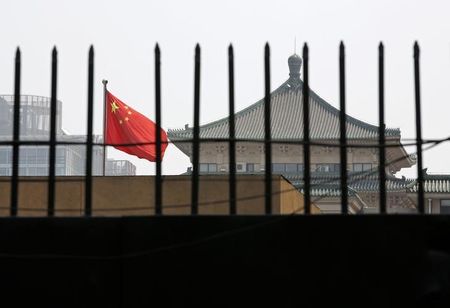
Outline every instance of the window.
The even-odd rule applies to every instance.
[[[208,164],[204,163],[201,163],[200,166],[200,172],[204,172],[204,173],[208,172]]]
[[[366,171],[370,171],[372,168],[372,164],[370,163],[354,163],[353,166],[353,171],[358,172]]]
[[[316,164],[316,168],[315,171],[318,172],[329,172],[330,170],[330,166],[327,164]]]
[[[354,164],[353,165],[353,171],[358,172],[362,172],[363,167],[362,165],[364,164],[356,163]]]
[[[0,176],[7,176],[11,175],[11,169],[9,168],[0,168]]]
[[[39,164],[47,164],[48,162],[48,153],[47,149],[42,148],[38,148],[40,149],[37,149],[37,153],[36,162]]]
[[[60,148],[56,150],[56,162],[59,164],[65,164],[65,160],[66,160],[65,156],[65,152],[64,148]]]
[[[217,164],[213,163],[201,163],[200,166],[200,172],[204,173],[213,172],[217,172]]]
[[[340,165],[338,164],[331,163],[329,164],[316,164],[316,168],[315,171],[320,172],[339,172],[340,170]]]
[[[273,163],[272,166],[272,172],[277,173],[292,173],[303,172],[304,170],[304,166],[303,164],[293,163]],[[264,170],[263,168],[260,170]]]
[[[28,148],[26,152],[25,151],[26,163],[29,164],[36,164],[36,158],[37,152],[36,148]]]
[[[245,163],[237,163],[236,166],[236,171],[239,172],[245,172],[245,165],[246,167]]]
[[[208,172],[217,172],[217,164],[213,163],[209,163],[208,166]]]
[[[281,173],[285,171],[285,164],[279,163],[273,163],[272,166],[272,171],[275,173]]]
[[[9,158],[10,154],[10,150],[2,149],[4,150],[0,150],[0,164],[6,164],[10,163],[10,156]]]
[[[57,174],[55,175],[62,176],[66,175],[65,172],[65,168],[63,167],[56,167],[55,173]]]
[[[23,167],[20,167],[19,165],[19,175],[22,176],[27,176],[27,168]]]
[[[287,163],[285,167],[285,171],[288,173],[296,173],[298,171],[297,166],[297,164],[295,163]]]
[[[450,200],[448,199],[442,199],[440,203],[440,213],[443,214],[450,214]]]
[[[47,176],[48,174],[48,168],[44,167],[36,167],[36,175],[39,176]]]
[[[370,163],[364,163],[363,166],[363,171],[370,171],[372,168],[372,164]]]
[[[334,168],[334,172],[340,172],[340,164],[333,164]]]
[[[246,168],[247,168],[247,172],[254,172],[255,170],[255,164],[253,163],[247,163]]]

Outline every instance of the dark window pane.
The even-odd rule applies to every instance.
[[[56,163],[59,164],[65,164],[66,159],[65,154],[65,153],[64,149],[60,148],[61,149],[57,149],[56,154]]]
[[[272,171],[275,172],[279,173],[284,172],[285,172],[285,164],[277,163],[273,163],[272,166]]]
[[[363,166],[363,171],[370,171],[372,168],[372,164],[368,163],[364,163]]]
[[[0,150],[0,164],[7,164],[8,162],[8,150],[2,149],[4,150]]]
[[[244,170],[244,165],[243,163],[240,163],[236,164],[236,170],[239,172],[243,172]]]
[[[36,168],[34,167],[29,167],[28,170],[28,174],[26,175],[31,176],[36,176]]]
[[[319,172],[330,172],[331,170],[331,165],[329,164],[316,164],[316,171]]]
[[[7,176],[11,175],[11,171],[10,168],[0,168],[0,176]]]
[[[40,148],[42,149],[37,149],[37,156],[36,160],[38,164],[48,164],[48,153],[47,149]]]
[[[340,172],[340,164],[333,164],[334,166],[334,172]]]
[[[200,172],[208,172],[208,164],[202,163],[200,165]]]
[[[440,213],[443,214],[450,214],[450,200],[446,199],[442,200],[441,199],[440,208]]]
[[[354,163],[356,164],[353,164],[353,171],[358,172],[359,172],[363,171],[363,167],[362,164],[358,163]]]
[[[55,170],[56,175],[61,176],[66,175],[65,172],[65,168],[63,167],[57,167]]]
[[[217,164],[213,163],[209,163],[211,164],[208,164],[208,171],[211,172],[217,172]]]
[[[255,171],[255,167],[253,163],[247,163],[247,172],[253,172]]]
[[[36,175],[41,176],[47,176],[48,174],[48,168],[44,167],[36,167]]]
[[[291,173],[296,173],[298,171],[297,166],[297,164],[293,163],[287,163],[286,166],[286,172]]]

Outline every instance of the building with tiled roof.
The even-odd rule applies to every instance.
[[[302,190],[303,162],[303,152],[300,144],[303,138],[303,105],[302,91],[303,83],[300,77],[301,59],[296,54],[288,58],[290,74],[289,79],[271,93],[271,130],[272,138],[275,142],[272,146],[272,169],[274,173],[280,173],[293,183],[297,189]],[[334,146],[339,143],[339,110],[310,90],[309,106],[310,110],[310,140],[315,145],[311,146],[311,163],[312,181],[311,192],[315,199],[315,203],[325,212],[333,212],[340,208],[340,192],[339,183],[340,169],[339,148]],[[347,168],[349,172],[348,186],[351,212],[372,212],[377,210],[379,186],[378,175],[378,148],[349,147],[348,152]],[[236,150],[237,171],[243,173],[257,173],[264,172],[264,99],[262,99],[235,114],[235,128],[237,141]],[[415,188],[415,181],[396,177],[395,174],[402,169],[412,167],[415,163],[415,155],[409,155],[402,144],[400,128],[385,128],[385,134],[387,146],[386,152],[388,203],[389,210],[399,212],[416,211]],[[228,147],[229,121],[227,116],[219,120],[200,126],[200,138],[214,140],[202,143],[200,149],[200,173],[227,173],[229,169],[228,160]],[[346,120],[348,144],[363,145],[377,144],[378,140],[378,126],[372,125],[347,115]],[[180,150],[192,159],[191,143],[185,141],[193,138],[193,128],[187,125],[182,129],[173,129],[168,131],[169,138]],[[442,176],[446,179],[426,179],[425,188],[429,195],[444,189],[450,194],[450,176]]]

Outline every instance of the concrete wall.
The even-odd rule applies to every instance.
[[[130,177],[93,177],[93,214],[97,216],[145,215],[152,215],[154,211],[154,176],[134,176]],[[228,214],[229,208],[228,190],[229,186],[228,176],[210,176],[200,176],[199,199],[199,214]],[[56,185],[56,216],[81,216],[84,209],[84,182],[82,177],[58,177]],[[47,177],[22,177],[19,186],[19,216],[45,216],[47,205]],[[163,210],[164,214],[172,215],[189,214],[191,199],[191,176],[163,176]],[[237,179],[237,201],[238,214],[264,214],[264,176],[254,175],[239,175]],[[272,176],[272,194],[273,213],[282,214],[301,213],[303,209],[303,195],[281,176]],[[10,184],[10,178],[4,176],[0,181],[0,216],[9,216]],[[319,213],[318,209],[313,206],[312,213]]]

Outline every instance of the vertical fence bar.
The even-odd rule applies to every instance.
[[[50,112],[50,125],[49,160],[49,168],[48,191],[48,201],[47,216],[54,216],[55,212],[55,181],[56,147],[56,132],[57,110],[57,50],[55,46],[52,51],[51,79],[51,89]]]
[[[108,109],[107,102],[107,92],[108,92],[107,88],[108,80],[104,79],[102,80],[103,88],[103,156],[102,158],[103,162],[102,171],[102,175],[105,176],[106,175],[107,159],[107,150],[106,141],[107,121],[107,107]]]
[[[197,43],[195,50],[195,60],[194,83],[194,116],[193,139],[193,166],[192,170],[191,203],[191,214],[195,215],[198,214],[199,175],[199,159],[200,143],[199,139],[200,135],[200,74],[200,47]]]
[[[378,55],[379,60],[378,64],[379,90],[379,151],[379,176],[380,198],[379,205],[381,214],[385,214],[387,209],[386,208],[386,174],[385,170],[386,166],[385,155],[385,131],[384,108],[384,47],[382,42],[380,42],[378,50],[379,54]]]
[[[10,216],[17,216],[18,208],[18,186],[19,178],[18,180],[19,172],[19,148],[20,126],[20,118],[21,88],[20,90],[21,82],[21,53],[19,48],[17,48],[15,56],[15,69],[14,92],[13,121],[13,137],[12,160],[12,177],[11,188],[10,211]]]
[[[235,136],[235,107],[234,80],[234,54],[233,47],[230,43],[228,50],[229,86],[229,173],[230,179],[229,184],[230,214],[234,216],[237,212],[236,201],[236,167]]]
[[[346,126],[346,106],[345,98],[346,100],[345,87],[345,50],[344,43],[341,41],[339,49],[339,70],[340,92],[340,161],[341,169],[340,167],[341,183],[341,214],[348,214],[348,198],[347,175],[347,149]]]
[[[92,216],[92,163],[93,141],[93,106],[94,84],[94,49],[91,44],[89,51],[88,68],[88,90],[87,113],[87,130],[86,153],[86,168],[85,175],[86,173],[85,184],[85,216]]]
[[[309,51],[308,46],[305,42],[303,49],[303,94],[302,92],[303,100],[303,144],[304,166],[304,214],[310,214],[310,148],[310,133],[309,129],[310,127],[309,108]]]
[[[270,48],[268,43],[266,43],[265,48],[264,65],[265,63],[265,96],[264,100],[265,104],[264,114],[265,132],[265,137],[264,141],[265,147],[265,214],[272,214],[272,151],[271,128],[271,108],[270,85]]]
[[[161,95],[160,64],[160,49],[158,44],[156,44],[155,49],[155,109],[156,131],[156,167],[155,190],[155,215],[162,215],[162,179],[161,156]]]
[[[421,128],[421,104],[420,81],[420,69],[419,65],[420,55],[420,49],[417,41],[416,41],[413,48],[414,50],[414,70],[415,92],[415,104],[416,126],[416,134],[417,152],[418,186],[418,211],[420,214],[424,214],[425,207],[424,192],[424,179],[422,159],[422,144],[423,144]]]

